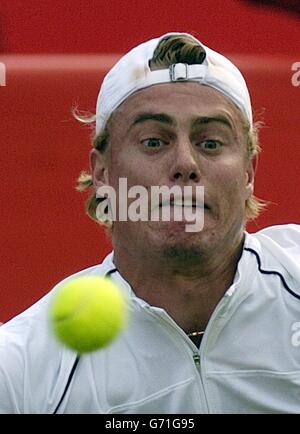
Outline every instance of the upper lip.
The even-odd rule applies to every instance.
[[[209,207],[205,201],[203,202],[198,201],[196,197],[194,196],[186,196],[183,198],[181,197],[177,198],[171,197],[169,201],[168,199],[164,201],[160,200],[159,207],[166,206],[174,206],[174,204],[180,206],[191,206],[197,208],[202,208],[209,209]]]

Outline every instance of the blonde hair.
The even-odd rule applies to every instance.
[[[152,58],[149,63],[151,70],[166,68],[175,63],[200,64],[203,62],[205,55],[205,50],[192,39],[187,36],[169,36],[161,41],[155,50]],[[94,220],[110,229],[113,223],[106,220],[100,221],[96,215],[96,209],[103,199],[96,197],[96,192],[94,191],[92,177],[90,173],[83,171],[78,178],[77,191],[93,190],[86,202],[86,213]],[[240,111],[241,120],[246,140],[248,158],[252,159],[258,156],[261,150],[259,144],[258,132],[262,122],[256,122],[252,128],[250,128],[249,122]],[[267,203],[252,195],[246,202],[245,209],[245,221],[254,220],[266,206]],[[93,137],[92,143],[95,149],[102,153],[106,152],[109,142],[109,132],[111,121],[111,117],[101,132]],[[83,116],[76,111],[74,113],[75,118],[81,122],[94,125],[96,117],[95,115]]]

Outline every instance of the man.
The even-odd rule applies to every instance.
[[[299,287],[300,231],[297,225],[273,226],[252,235],[245,231],[246,222],[257,215],[262,205],[253,195],[254,177],[253,163],[258,147],[247,86],[240,72],[228,59],[205,46],[190,34],[173,33],[141,44],[125,55],[106,76],[99,93],[96,115],[96,135],[91,156],[91,175],[83,173],[79,180],[79,189],[93,188],[87,207],[89,215],[99,221],[99,208],[104,198],[96,192],[109,185],[118,195],[120,178],[126,179],[127,187],[142,186],[149,194],[153,186],[192,187],[188,207],[201,210],[204,215],[203,228],[195,233],[186,230],[187,219],[177,220],[173,217],[180,205],[173,197],[168,204],[171,212],[169,221],[112,219],[108,222],[106,213],[102,219],[110,228],[114,250],[100,265],[84,270],[67,279],[85,275],[109,275],[130,296],[130,323],[120,337],[106,349],[80,356],[58,344],[49,330],[47,316],[49,302],[62,283],[27,311],[0,328],[0,413],[299,413],[300,360],[299,345],[300,296]],[[204,188],[204,202],[197,200],[196,187]]]

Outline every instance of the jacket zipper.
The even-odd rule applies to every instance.
[[[198,353],[194,353],[193,355],[193,359],[196,366],[200,366],[200,355]]]

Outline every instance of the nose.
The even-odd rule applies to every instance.
[[[174,147],[174,151],[173,160],[170,173],[172,181],[176,183],[181,182],[187,184],[191,181],[195,182],[193,183],[199,182],[201,176],[198,159],[196,153],[197,152],[192,146],[188,140],[179,143]]]

